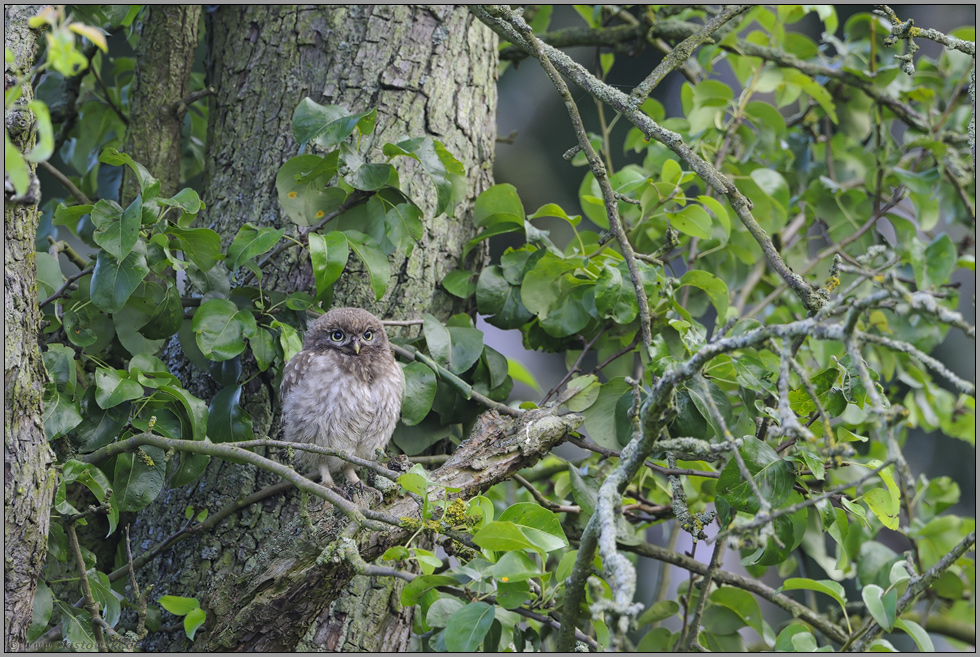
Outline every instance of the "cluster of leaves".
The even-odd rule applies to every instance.
[[[716,46],[699,50],[702,81],[681,86],[682,116],[668,117],[658,100],[646,100],[641,109],[659,124],[697,141],[700,153],[736,182],[766,233],[786,237],[780,253],[797,272],[827,272],[840,250],[860,258],[895,231],[887,256],[861,260],[869,266],[897,267],[918,289],[934,291],[940,307],[956,310],[957,294],[941,287],[958,267],[974,268],[969,240],[957,245],[938,225],[972,224],[960,198],[972,195],[972,161],[963,140],[970,107],[948,101],[969,77],[970,56],[946,50],[936,60],[922,59],[913,78],[903,74],[883,41],[890,31],[880,18],[861,13],[849,18],[839,39],[836,14],[830,8],[756,8]],[[901,491],[886,443],[866,437],[877,433],[881,406],[899,402],[908,413],[899,431],[899,445],[910,427],[938,430],[975,445],[975,396],[939,388],[918,360],[891,347],[870,343],[857,364],[841,342],[809,339],[796,357],[804,372],[792,375],[788,402],[810,438],[781,445],[756,435],[760,422],[784,423],[776,408],[782,353],[773,343],[730,350],[711,359],[702,370],[704,386],[692,379],[676,388],[667,438],[692,438],[720,447],[734,434],[750,483],[736,458],[703,451],[678,465],[706,473],[684,478],[685,503],[692,513],[715,507],[724,529],[747,523],[765,508],[778,515],[760,532],[741,535],[741,563],[756,578],[775,567],[783,578],[799,569],[801,553],[825,570],[828,579],[789,578],[781,590],[816,590],[836,600],[850,632],[846,604],[859,598],[882,628],[907,632],[922,650],[933,649],[927,633],[911,619],[896,617],[895,602],[909,584],[904,557],[880,540],[886,530],[902,532],[917,551],[916,568],[924,573],[974,529],[974,519],[942,513],[959,500],[959,486],[948,477],[918,477],[912,490]],[[707,345],[711,324],[731,338],[806,315],[800,301],[787,295],[769,304],[784,284],[775,274],[752,275],[760,259],[758,244],[737,222],[733,207],[662,143],[649,142],[633,127],[623,147],[643,160],[609,172],[623,226],[638,255],[635,279],[611,235],[602,193],[590,170],[579,188],[581,211],[597,230],[553,203],[528,214],[511,184],[496,185],[477,198],[473,219],[483,231],[465,247],[509,232],[525,239],[481,271],[455,270],[441,282],[449,293],[470,301],[496,327],[520,330],[526,348],[565,353],[569,373],[558,399],[569,410],[584,413],[586,434],[603,449],[619,451],[636,436],[635,411],[647,388]],[[472,599],[496,593],[498,608],[432,592],[430,599],[410,597],[423,609],[417,628],[435,650],[527,645],[502,612],[519,597],[531,608],[545,608],[567,575],[576,551],[558,549],[546,559],[539,546],[510,546],[505,560],[478,529],[480,553],[469,562],[411,582],[409,591],[438,583],[467,589]],[[751,626],[770,649],[797,651],[818,648],[811,628],[795,621],[774,633],[751,593],[723,585],[710,592],[699,639],[709,650],[744,650],[740,629]],[[889,337],[928,354],[944,337],[949,327],[902,304],[884,303],[858,320],[858,330]],[[541,490],[554,508],[575,505],[582,511],[558,515],[565,527],[583,528],[593,509],[606,466],[592,461],[568,465]],[[974,562],[963,558],[944,574],[934,590],[951,617],[972,617]],[[672,650],[681,635],[657,624],[684,609],[674,600],[658,600],[640,618],[639,650]],[[677,500],[666,477],[648,471],[632,484],[623,506],[668,507]],[[923,116],[943,116],[927,133],[912,125],[899,137],[887,126],[903,117],[871,100],[875,92],[905,101]],[[786,27],[817,10],[836,55]],[[617,526],[617,540],[628,545],[641,542],[642,530],[658,522],[627,511]],[[526,572],[549,573],[530,594],[513,595],[507,579],[519,558]],[[647,295],[654,337],[649,354],[639,344],[638,286]],[[814,74],[822,65],[841,69],[874,89],[868,92]],[[544,216],[565,220],[563,247],[533,223]],[[783,63],[740,54],[743,41],[784,53]],[[854,281],[842,306],[874,293],[880,280]],[[591,613],[591,626],[600,646],[610,646],[604,614]],[[612,594],[602,580],[586,590],[588,606]],[[709,75],[727,63],[739,84],[735,89]],[[533,14],[532,28],[546,32],[549,12]],[[581,365],[588,350],[600,366],[588,373]],[[518,506],[541,502],[518,488]],[[914,500],[912,518],[904,515],[902,495]],[[693,605],[686,581],[676,599]],[[466,614],[466,622],[453,623],[448,607]],[[595,28],[605,19],[588,11],[585,19]],[[602,54],[602,74],[612,65],[613,53]],[[807,233],[819,232],[817,258]],[[831,488],[840,494],[805,505]],[[861,372],[868,371],[875,390],[867,390]],[[609,135],[589,135],[598,147]],[[972,40],[972,29],[952,33]],[[491,490],[499,508],[506,497]],[[829,533],[837,552],[823,543]],[[676,254],[692,254],[682,265]]]
[[[418,464],[397,479],[404,489],[424,497],[423,522],[438,528],[443,526],[473,532],[473,541],[482,551],[477,554],[460,545],[457,555],[462,563],[448,570],[448,563],[431,551],[413,545],[415,536],[406,545],[389,548],[381,560],[398,564],[417,563],[421,571],[402,591],[401,604],[420,606],[414,620],[414,630],[426,645],[437,651],[499,651],[507,645],[541,648],[541,637],[535,629],[518,627],[522,617],[512,611],[525,605],[551,605],[560,597],[564,578],[570,570],[575,554],[567,551],[557,571],[546,567],[549,553],[568,548],[569,544],[557,515],[535,503],[520,503],[512,505],[498,515],[493,501],[486,496],[476,496],[468,500],[430,506],[429,493],[437,488],[451,494],[459,491],[433,482]],[[452,586],[453,593],[438,589]]]

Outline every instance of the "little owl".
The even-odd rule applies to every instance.
[[[309,443],[366,459],[374,459],[377,448],[386,448],[400,415],[403,385],[403,372],[394,360],[383,325],[374,315],[360,308],[334,308],[316,320],[306,334],[302,351],[293,357],[284,369],[281,387],[284,439],[291,442]],[[348,484],[360,483],[353,464],[341,459],[297,450],[296,464],[301,470],[312,471],[318,468],[325,486],[334,486],[333,474],[343,473]]]

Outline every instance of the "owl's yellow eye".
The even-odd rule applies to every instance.
[[[338,329],[336,329],[330,333],[330,339],[334,342],[342,342],[345,336],[344,332]]]
[[[374,332],[372,330],[368,330],[364,332],[363,337],[365,341],[372,341],[374,336]]]

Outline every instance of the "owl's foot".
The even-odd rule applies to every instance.
[[[362,498],[367,497],[370,503],[371,498],[374,498],[375,503],[383,502],[384,497],[382,492],[377,489],[358,480],[357,482],[352,482],[348,489],[350,491],[357,491],[356,494],[358,498]]]
[[[331,484],[329,488],[344,498],[349,501],[354,501],[348,490],[342,487],[335,484]]]

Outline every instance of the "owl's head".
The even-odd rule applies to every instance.
[[[357,308],[334,308],[316,320],[307,332],[304,342],[304,350],[319,351],[337,351],[354,357],[364,357],[376,354],[382,354],[391,357],[389,343],[383,325],[374,315],[365,310]]]

